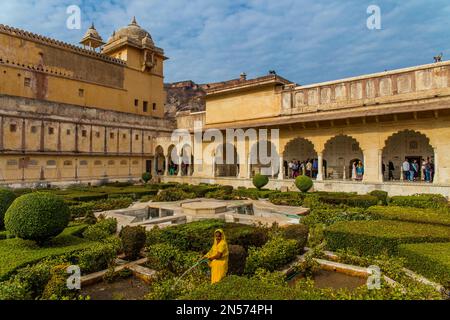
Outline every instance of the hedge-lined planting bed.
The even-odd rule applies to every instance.
[[[213,237],[214,231],[220,228],[224,230],[229,245],[240,245],[246,248],[253,246],[262,246],[268,241],[268,236],[265,230],[251,226],[225,222],[220,220],[203,220],[205,221],[194,222],[163,229],[154,228],[147,233],[147,245],[151,245],[159,243],[168,243],[184,251],[197,251],[206,252],[211,248],[213,241]]]
[[[374,206],[367,209],[367,213],[371,215],[376,218],[390,220],[395,220],[412,222],[433,224],[450,226],[450,213],[444,211],[433,209],[423,209],[411,207],[386,206]]]
[[[338,222],[332,225],[325,230],[324,234],[327,241],[327,245],[330,250],[336,250],[346,248],[355,249],[359,254],[368,255],[376,255],[385,251],[390,254],[396,254],[398,251],[398,245],[404,243],[443,242],[450,241],[450,227],[443,226],[386,220],[377,220],[373,221],[360,221]]]
[[[68,227],[59,235],[52,240],[48,246],[44,247],[38,247],[35,242],[24,240],[18,238],[2,240],[0,242],[0,280],[7,278],[10,273],[19,268],[28,264],[36,262],[44,258],[57,256],[84,249],[91,247],[94,243],[81,238],[77,236],[87,226],[83,225],[78,225],[76,226]]]
[[[333,205],[346,205],[352,207],[358,207],[367,208],[378,204],[379,199],[375,196],[369,195],[360,195],[348,193],[338,193],[320,192],[315,193],[319,196],[319,200],[325,203]]]
[[[439,283],[449,285],[450,283],[450,242],[445,243],[434,243],[412,244],[404,244],[399,246],[399,255],[406,258],[406,266],[412,270],[417,272]]]
[[[439,208],[448,209],[448,202],[447,198],[439,194],[419,194],[411,196],[394,196],[389,199],[389,206],[401,206],[421,208]]]

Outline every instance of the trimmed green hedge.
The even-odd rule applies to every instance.
[[[380,190],[374,190],[369,193],[369,195],[371,195],[377,197],[381,205],[387,205],[388,203],[388,192]]]
[[[62,233],[50,241],[47,247],[38,247],[34,242],[17,238],[2,240],[0,242],[0,281],[8,278],[10,274],[19,268],[35,263],[45,258],[54,257],[69,254],[73,252],[91,247],[94,243],[73,235],[78,234],[83,227],[83,225],[78,225],[66,228]]]
[[[375,206],[367,209],[367,213],[371,215],[376,218],[390,220],[395,220],[412,222],[433,224],[450,226],[450,213],[446,212],[438,211],[434,209],[423,209],[411,207],[386,206]]]
[[[355,249],[359,254],[366,255],[376,255],[385,251],[390,254],[396,254],[398,250],[398,245],[405,243],[442,242],[450,241],[450,228],[443,226],[420,224],[407,222],[383,220],[377,220],[373,221],[360,221],[338,222],[327,228],[324,233],[329,250],[335,250],[349,248]]]
[[[303,202],[305,198],[305,195],[299,192],[280,192],[276,193],[270,194],[269,199],[270,202],[276,205],[295,206],[302,206]]]
[[[269,178],[270,177],[259,174],[257,174],[253,177],[252,181],[253,185],[259,190],[260,190],[269,183]]]
[[[268,236],[265,230],[251,226],[225,222],[220,220],[204,220],[202,221],[194,222],[163,229],[155,228],[147,233],[147,246],[159,243],[168,243],[184,251],[196,251],[207,252],[211,247],[213,243],[213,235],[215,230],[220,228],[224,230],[228,245],[240,245],[247,249],[249,246],[262,246],[267,242]]]
[[[260,248],[252,247],[248,249],[248,255],[245,267],[245,273],[249,274],[253,274],[257,269],[261,268],[269,271],[273,271],[287,264],[293,260],[299,252],[299,244],[297,240],[289,239],[285,239],[281,237],[274,237],[268,241],[265,245]]]
[[[390,206],[401,206],[421,208],[443,208],[448,209],[448,202],[447,198],[439,194],[419,194],[411,196],[394,196],[390,198],[389,203]]]
[[[399,254],[406,259],[406,266],[412,270],[417,272],[429,278],[430,279],[442,284],[450,284],[450,242],[445,243],[434,243],[412,244],[405,244],[398,246]]]
[[[349,193],[337,193],[319,192],[317,193],[319,200],[327,204],[336,205],[346,205],[352,207],[358,207],[367,208],[378,204],[378,199],[376,196],[368,195],[360,195]]]

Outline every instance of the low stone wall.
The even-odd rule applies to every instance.
[[[317,191],[340,192],[355,192],[359,194],[366,194],[374,190],[382,190],[388,192],[389,196],[404,195],[413,195],[418,193],[437,194],[441,194],[450,198],[450,185],[443,185],[424,183],[388,182],[381,184],[347,181],[336,181],[328,180],[326,181],[314,181],[314,189]],[[229,185],[235,187],[242,187],[253,188],[252,179],[230,178],[213,178],[191,177],[165,176],[160,178],[162,182],[174,182],[194,184],[204,183],[225,185]],[[269,183],[266,188],[275,190],[285,188],[292,191],[298,191],[294,184],[294,180],[286,180],[270,179]]]

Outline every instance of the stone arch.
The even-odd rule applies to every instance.
[[[269,176],[274,176],[278,175],[280,169],[280,165],[279,160],[280,159],[279,154],[277,148],[275,144],[268,140],[263,140],[256,142],[250,147],[249,160],[249,164],[250,178],[256,174],[261,174]],[[271,158],[271,162],[267,163],[269,159],[262,159],[260,156],[260,150],[264,145],[266,144],[265,148],[266,152],[261,151],[266,157]]]
[[[192,145],[186,144],[182,146],[181,157],[181,175],[184,176],[189,176],[193,174],[194,162],[194,157]]]
[[[216,177],[238,177],[240,169],[240,159],[237,151],[236,146],[230,143],[224,143],[216,147],[214,156],[215,168],[214,167]]]
[[[294,178],[295,175],[293,171],[288,168],[288,164],[292,161],[295,161],[299,163],[304,165],[310,161],[318,161],[318,156],[313,143],[309,140],[300,136],[289,141],[286,145],[283,152],[283,164],[284,176],[288,176],[290,178]],[[316,177],[319,170],[314,169],[314,173],[310,173],[311,176]],[[303,174],[303,170],[299,168],[299,174]]]
[[[386,169],[383,176],[384,180],[391,180],[389,179],[400,180],[401,178],[402,164],[406,158],[412,164],[415,159],[418,164],[418,171],[414,178],[418,181],[425,179],[425,174],[421,169],[424,160],[429,159],[434,165],[434,148],[431,143],[430,138],[425,134],[419,131],[405,129],[392,134],[384,141],[384,145],[382,151],[382,159]],[[390,161],[393,166],[393,170],[389,170],[390,166]],[[433,180],[434,170],[430,180]],[[389,171],[392,171],[392,176],[389,175]]]
[[[340,134],[328,139],[325,145],[323,153],[325,172],[325,177],[331,179],[355,179],[352,168],[355,161],[360,161],[364,164],[364,155],[359,143],[355,138],[349,135]]]

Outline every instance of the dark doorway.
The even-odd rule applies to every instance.
[[[151,173],[152,171],[152,160],[146,160],[146,172]]]

